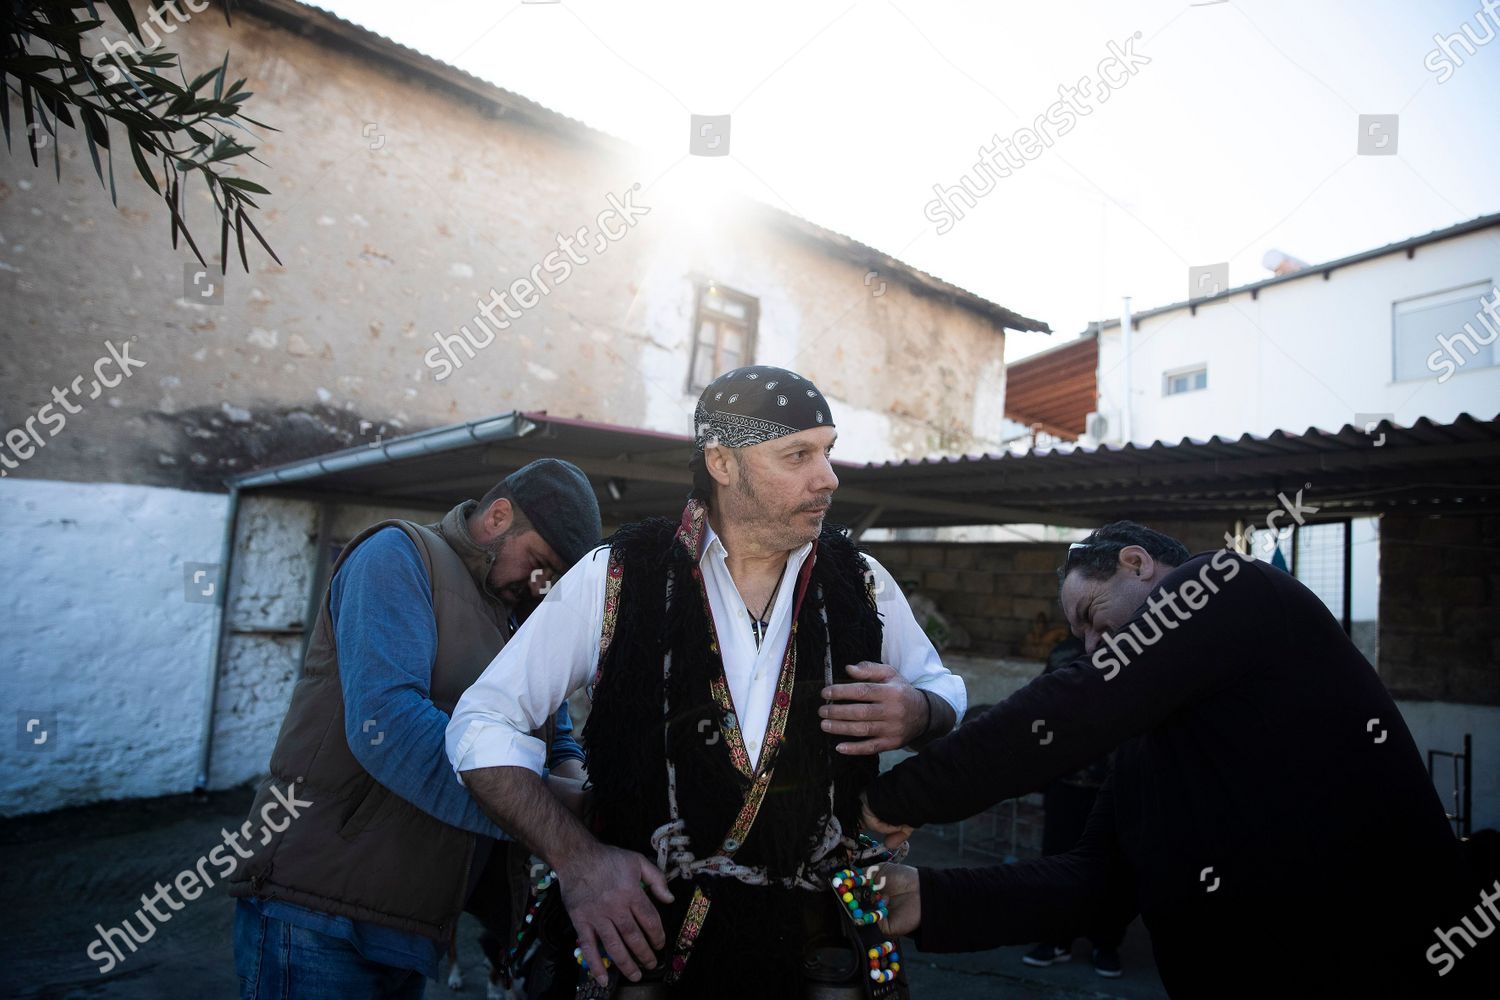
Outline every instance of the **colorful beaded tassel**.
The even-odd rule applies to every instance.
[[[873,885],[873,880],[850,869],[843,869],[832,878],[832,887],[856,924],[873,924],[888,916],[888,901]],[[900,970],[900,955],[892,941],[886,940],[868,950],[870,977],[876,984],[893,981]]]
[[[895,949],[894,943],[886,939],[877,947],[870,948],[867,954],[870,968],[870,978],[875,982],[880,983],[891,982],[900,970],[900,954]]]
[[[589,968],[587,960],[583,956],[583,952],[581,947],[576,947],[573,954],[576,962],[586,974]],[[612,966],[612,961],[607,955],[603,955],[602,961],[605,968],[608,969]]]

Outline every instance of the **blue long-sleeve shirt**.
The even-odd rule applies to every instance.
[[[373,534],[347,558],[330,584],[330,607],[338,651],[349,747],[360,764],[381,784],[439,820],[465,830],[498,839],[510,838],[483,813],[468,789],[453,781],[443,739],[449,717],[431,702],[429,694],[432,666],[438,646],[429,575],[414,544],[400,529],[392,527]],[[583,760],[565,703],[558,711],[549,763],[552,767],[566,759]]]
[[[452,780],[443,738],[449,717],[430,700],[431,675],[438,643],[430,577],[414,544],[399,528],[389,527],[367,538],[342,564],[330,584],[329,609],[337,646],[346,720],[346,737],[354,757],[380,784],[441,821],[487,838],[509,840],[508,835],[485,815],[467,789]],[[444,945],[418,935],[278,901],[247,899],[240,901],[268,917],[348,941],[369,961],[417,971],[435,980]],[[549,766],[583,758],[565,701],[555,716],[555,735],[549,750]]]

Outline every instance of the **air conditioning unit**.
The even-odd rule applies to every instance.
[[[1092,446],[1105,443],[1117,443],[1119,438],[1118,422],[1113,411],[1094,411],[1087,414],[1085,422],[1085,430],[1080,442],[1086,446]]]

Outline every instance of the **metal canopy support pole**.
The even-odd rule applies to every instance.
[[[221,549],[215,642],[208,681],[194,792],[202,793],[207,790],[219,679],[226,659],[229,638],[230,588],[240,503],[240,489],[231,484],[229,495],[225,529]]]
[[[1352,636],[1352,554],[1353,544],[1351,519],[1344,519],[1342,523],[1343,527],[1343,558],[1342,562],[1343,594],[1343,603],[1341,620],[1346,636]]]

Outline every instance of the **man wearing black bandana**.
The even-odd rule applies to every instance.
[[[580,979],[579,996],[607,996],[611,979],[599,955],[632,982],[645,978],[671,997],[799,997],[809,981],[865,980],[868,962],[852,963],[827,876],[862,861],[857,837],[861,791],[877,773],[879,751],[925,742],[950,730],[966,706],[963,683],[944,668],[890,575],[823,520],[838,482],[829,458],[837,433],[828,403],[812,382],[786,369],[756,365],[727,372],[705,389],[695,411],[694,490],[680,520],[657,518],[626,526],[566,575],[456,708],[448,733],[449,758],[483,807],[553,867],[591,979]],[[595,796],[591,830],[553,802],[540,781],[541,750],[526,734],[574,689],[591,683],[594,703],[583,739]]]

